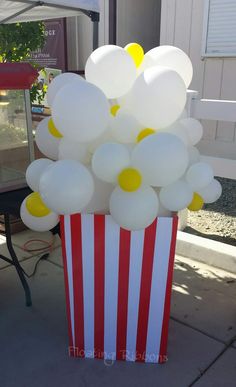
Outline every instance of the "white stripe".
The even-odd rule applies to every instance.
[[[155,246],[153,267],[152,282],[150,300],[148,327],[146,349],[146,355],[145,362],[159,362],[159,352],[161,339],[163,316],[164,310],[166,286],[169,263],[169,259],[172,231],[172,218],[166,218],[158,218],[156,240]]]
[[[138,316],[139,306],[140,286],[141,280],[142,262],[143,254],[144,234],[144,230],[140,231],[131,231],[130,262],[129,283],[128,300],[128,305],[127,328],[126,359],[126,360],[135,361],[136,355],[136,344],[137,334]]]
[[[118,279],[119,257],[119,247],[120,229],[118,225],[112,220],[111,216],[106,216],[105,219],[105,295],[104,338],[104,359],[116,359],[116,347],[117,325],[117,314],[118,292]]]
[[[84,313],[84,341],[85,357],[94,358],[94,215],[83,214],[81,215],[82,231],[82,255],[83,277],[83,291]]]
[[[72,255],[71,234],[71,228],[70,215],[65,215],[64,218],[65,243],[66,256],[67,266],[68,280],[69,294],[70,310],[71,326],[72,332],[73,348],[75,345],[75,337],[74,316],[74,302],[73,281],[73,272]]]

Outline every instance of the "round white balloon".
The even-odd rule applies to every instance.
[[[159,201],[158,216],[159,217],[172,217],[172,212],[164,207],[160,200]],[[154,188],[154,190],[157,194],[159,200],[159,197],[159,196],[161,188]]]
[[[139,133],[143,128],[144,127],[140,124],[138,122],[132,115],[126,112],[121,112],[115,117],[111,120],[110,124],[112,131],[112,135],[115,140],[121,143],[135,143],[137,137]]]
[[[131,158],[131,165],[141,171],[143,179],[146,183],[155,186],[160,187],[168,185],[179,179],[185,172],[187,168],[189,160],[187,148],[179,138],[171,134],[161,132],[144,138],[134,149]]]
[[[107,128],[110,116],[110,109],[109,104],[103,92],[97,87],[87,82],[80,82],[70,83],[62,88],[57,94],[52,105],[52,114],[53,120],[58,130],[67,138],[73,141],[84,142],[89,142],[94,140],[104,133]]]
[[[59,90],[69,83],[73,83],[79,81],[84,81],[84,78],[74,73],[73,73],[67,72],[69,73],[64,73],[59,75],[55,77],[49,85],[47,91],[47,95],[46,95],[49,106],[52,106],[53,102],[54,99]]]
[[[93,156],[92,161],[92,168],[95,175],[100,179],[107,182],[114,183],[117,181],[118,174],[122,171],[121,170],[129,166],[130,164],[130,154],[128,149],[124,145],[116,143],[106,143],[98,147]]]
[[[34,160],[28,167],[26,171],[26,181],[29,187],[34,191],[38,192],[39,190],[39,181],[42,174],[47,168],[48,166],[53,164],[53,161],[45,158],[41,158],[41,159]]]
[[[222,187],[218,180],[214,179],[213,179],[211,183],[207,186],[204,188],[197,191],[197,192],[203,199],[205,203],[212,203],[218,200],[220,197],[222,193]]]
[[[45,171],[40,178],[39,191],[44,202],[50,209],[59,214],[71,214],[81,212],[88,204],[92,197],[94,190],[94,185],[92,176],[88,169],[84,165],[77,161],[71,160],[59,160],[52,166]]]
[[[26,207],[26,202],[27,198],[25,198],[21,205],[20,211],[20,215],[23,222],[29,229],[39,232],[43,232],[48,231],[55,227],[58,223],[59,222],[59,218],[57,214],[53,212],[51,212],[47,215],[42,217],[36,217],[31,215],[28,211]]]
[[[64,137],[61,141],[59,145],[59,159],[63,159],[76,160],[85,163],[88,161],[88,152],[87,145],[83,143],[80,143],[76,141],[71,141]]]
[[[187,118],[188,118],[188,114],[186,108],[185,108],[179,118],[181,120]]]
[[[142,69],[145,69],[150,67],[159,65],[160,66],[164,66],[169,68],[177,72],[181,77],[185,83],[186,87],[188,88],[191,82],[193,74],[193,67],[190,58],[186,55],[184,51],[176,47],[164,45],[162,46],[156,47],[147,52],[144,57],[143,61],[141,65]]]
[[[116,187],[111,196],[110,201],[110,212],[115,222],[119,224],[122,228],[130,230],[136,230],[143,229],[149,226],[155,219],[157,215],[158,211],[159,203],[157,195],[155,191],[151,187],[147,186],[143,186],[136,191],[132,192],[126,192],[118,187]]]
[[[191,165],[186,174],[186,180],[187,182],[193,190],[193,191],[197,192],[201,189],[204,188],[211,183],[214,177],[213,171],[211,167],[211,166],[206,163],[202,162],[198,162],[198,163]]]
[[[189,166],[196,163],[200,161],[200,153],[196,147],[190,146],[189,148],[188,146],[189,158]]]
[[[197,120],[192,118],[181,119],[180,124],[183,125],[185,128],[185,130],[189,140],[189,145],[195,146],[201,139],[203,135],[203,127],[201,123]]]
[[[186,87],[181,77],[173,70],[161,66],[157,66],[146,70],[137,78],[131,91],[132,93],[132,102],[131,107],[133,115],[137,118],[138,121],[146,127],[157,129],[165,128],[173,124],[179,117],[182,113],[186,103]]]
[[[126,94],[131,88],[136,78],[136,68],[133,60],[129,54],[121,47],[113,45],[106,45],[96,49],[89,57],[85,66],[85,74],[86,80],[99,87],[109,99],[114,99]]]
[[[83,211],[83,212],[93,214],[93,213],[108,214],[109,212],[109,201],[111,194],[114,189],[114,185],[102,181],[95,176],[91,170],[92,176],[93,174],[94,186],[94,193],[90,201]]]
[[[191,203],[193,196],[193,192],[189,185],[184,181],[182,180],[178,180],[172,184],[165,187],[161,188],[160,193],[160,200],[163,206],[167,209],[171,211],[179,211],[185,208]]]
[[[117,103],[119,104],[120,108],[117,113],[117,115],[122,111],[123,111],[129,114],[132,114],[132,88],[131,88],[128,93],[121,97],[117,99]]]
[[[59,144],[61,139],[52,135],[49,131],[48,124],[49,119],[50,121],[50,117],[47,117],[42,120],[38,125],[36,129],[35,138],[36,143],[40,151],[47,157],[51,159],[56,160],[58,159],[58,154]]]
[[[92,155],[93,155],[97,148],[101,145],[107,143],[113,142],[114,140],[112,134],[111,128],[109,126],[107,129],[100,137],[93,141],[88,143],[88,152]]]
[[[189,141],[188,136],[185,129],[184,125],[182,125],[180,121],[176,121],[175,123],[168,127],[163,130],[165,132],[170,133],[175,135],[182,140],[185,145],[187,146],[189,145]]]

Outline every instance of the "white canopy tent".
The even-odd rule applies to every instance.
[[[99,0],[48,0],[44,1],[32,0],[0,0],[0,24],[35,21],[57,18],[63,17],[76,16],[80,14],[84,14],[88,16],[93,23],[93,47],[94,49],[98,47],[98,34],[99,12]]]

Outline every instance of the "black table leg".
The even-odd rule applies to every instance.
[[[27,282],[22,268],[19,262],[13,247],[11,238],[10,219],[9,214],[4,214],[5,228],[7,247],[9,252],[12,259],[12,263],[15,267],[19,276],[20,279],[25,292],[26,306],[30,306],[32,305],[31,294],[29,286]]]

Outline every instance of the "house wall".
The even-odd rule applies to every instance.
[[[130,42],[136,42],[142,45],[145,51],[146,51],[158,45],[160,41],[160,27],[161,5],[161,0],[117,0],[117,44],[123,47]]]
[[[159,45],[160,35],[161,0],[117,0],[116,44],[124,47],[127,43],[134,42],[140,43],[146,51],[155,46]],[[83,70],[87,59],[92,51],[92,24],[89,18],[84,15],[76,17],[67,18],[68,70]],[[109,0],[100,0],[100,6],[99,41],[99,45],[109,44]]]
[[[190,57],[193,63],[194,70],[194,74],[190,89],[198,90],[200,97],[208,99],[221,99],[236,100],[236,58],[201,58],[204,8],[205,0],[162,0],[160,44],[168,44],[176,46],[184,50]],[[204,121],[204,135],[203,139],[199,144],[199,148],[202,154],[235,159],[236,159],[236,127],[235,123],[226,122]]]
[[[68,64],[68,71],[79,70],[84,70],[85,64],[88,57],[91,53],[93,49],[92,47],[93,39],[93,24],[88,16],[84,15],[79,15],[81,16],[67,18],[67,42]],[[100,0],[100,8],[99,39],[99,45],[108,44],[109,38],[108,34],[109,30],[109,4],[108,0]]]

